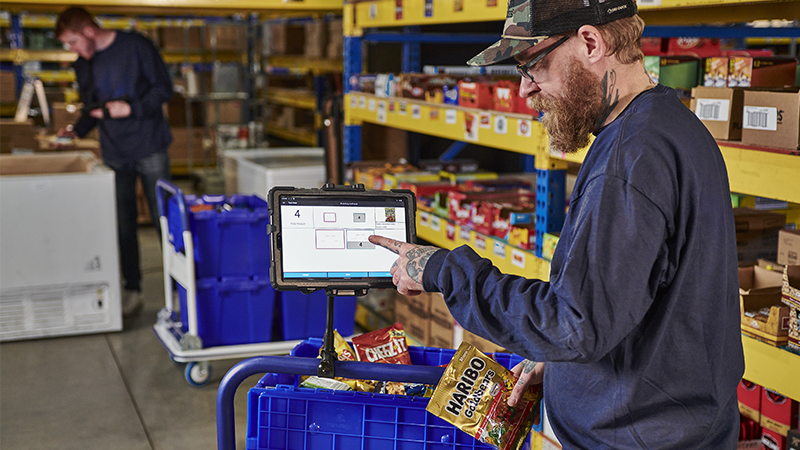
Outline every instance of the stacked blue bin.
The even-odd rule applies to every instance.
[[[276,294],[269,281],[270,252],[267,228],[269,217],[267,202],[256,196],[235,195],[231,196],[201,196],[185,195],[184,200],[194,247],[198,333],[205,347],[266,342],[271,340]],[[185,252],[177,197],[173,196],[168,203],[169,240],[178,252]],[[183,286],[178,286],[182,326],[188,331],[187,292]]]
[[[266,374],[248,394],[247,450],[299,449],[334,450],[367,449],[440,450],[464,450],[493,449],[491,445],[483,444],[451,424],[427,412],[428,398],[358,392],[300,388],[296,376],[283,374]],[[442,366],[449,363],[455,353],[453,349],[408,346],[412,365]],[[322,339],[308,339],[294,348],[290,355],[300,357],[316,357],[322,344]],[[494,359],[505,367],[510,368],[523,360],[519,355],[495,352]],[[541,416],[535,429],[541,430]]]

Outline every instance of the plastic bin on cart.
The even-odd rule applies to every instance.
[[[252,195],[214,195],[198,197],[185,194],[184,199],[187,211],[189,226],[194,242],[195,273],[197,278],[250,277],[268,277],[270,264],[269,241],[267,230],[269,219],[267,202],[259,197]],[[184,247],[178,202],[174,195],[168,202],[168,217],[170,241],[178,252],[184,251]],[[209,205],[214,209],[191,212],[192,207],[199,205]],[[232,209],[226,210],[224,205],[230,205]]]
[[[299,291],[283,291],[279,293],[282,312],[282,340],[295,340],[304,339],[314,336],[321,336],[325,333],[327,296],[325,292],[321,290],[309,294],[305,294]],[[355,315],[357,301],[356,297],[350,296],[342,297],[336,296],[334,303],[334,328],[343,336],[350,336],[354,333]]]
[[[197,292],[196,298],[198,333],[204,347],[269,342],[272,336],[273,313],[275,304],[275,292],[267,278],[250,279],[246,278],[206,278],[197,280],[196,285]],[[178,293],[181,311],[187,311],[187,290],[178,284]],[[184,330],[188,329],[187,314],[181,313],[181,320]]]
[[[247,450],[296,449],[313,449],[317,450],[382,449],[425,450],[437,449],[460,450],[494,448],[480,442],[447,422],[427,412],[428,398],[358,392],[299,388],[296,376],[281,374],[267,374],[248,394]],[[412,364],[438,366],[449,363],[455,353],[454,349],[446,349],[409,346],[409,353]],[[322,344],[322,339],[307,339],[294,348],[290,354],[300,357],[313,357],[317,355]],[[493,358],[506,367],[512,367],[524,359],[515,354],[495,353]]]

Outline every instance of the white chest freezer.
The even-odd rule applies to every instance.
[[[299,147],[297,148],[280,148],[241,150],[229,150],[224,153],[224,157],[226,184],[226,194],[238,193],[257,196],[266,199],[271,188],[275,186],[290,186],[308,188],[320,188],[326,181],[326,174],[324,148],[313,148]],[[235,187],[235,192],[229,192]]]
[[[120,331],[122,327],[114,174],[91,152],[59,152],[0,156],[0,341],[112,331]]]

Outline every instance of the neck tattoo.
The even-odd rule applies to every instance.
[[[603,93],[602,112],[598,118],[595,126],[598,128],[602,127],[606,120],[618,104],[619,100],[619,91],[616,85],[616,72],[612,70],[610,73],[606,72],[601,82]]]

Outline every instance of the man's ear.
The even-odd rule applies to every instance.
[[[94,39],[97,35],[95,27],[94,27],[90,25],[85,25],[81,31],[81,34],[86,37],[90,39]]]
[[[596,27],[589,25],[585,25],[578,29],[577,36],[580,43],[580,51],[582,56],[586,59],[588,63],[593,64],[601,60],[606,53],[606,45],[599,31]]]

